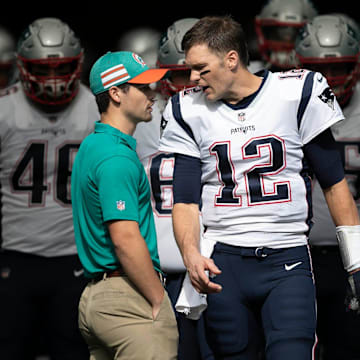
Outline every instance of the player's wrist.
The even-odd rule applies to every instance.
[[[192,246],[187,246],[183,251],[183,258],[184,264],[186,267],[187,268],[191,267],[191,266],[196,259],[200,256],[201,256],[200,249],[199,251],[198,247],[191,245]]]
[[[360,225],[354,225],[350,226],[336,226],[336,234],[343,263],[345,269],[350,273],[355,272],[360,269]]]

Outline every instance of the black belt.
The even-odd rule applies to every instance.
[[[285,248],[275,248],[261,247],[263,246],[257,247],[247,247],[237,246],[221,243],[218,242],[215,246],[215,249],[221,252],[225,252],[229,251],[233,254],[238,254],[245,257],[251,257],[264,258],[270,255],[282,252]]]

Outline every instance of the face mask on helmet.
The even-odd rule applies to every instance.
[[[295,40],[299,31],[309,19],[316,15],[316,10],[312,7],[311,3],[306,0],[270,0],[264,7],[259,15],[255,19],[255,29],[258,41],[259,51],[265,61],[277,68],[286,70],[295,67],[296,63],[294,53]]]
[[[160,80],[160,92],[165,96],[171,96],[182,90],[193,87],[197,84],[190,81],[190,69],[184,67],[181,69],[173,70],[169,72],[167,76]]]
[[[303,68],[312,69],[310,70],[319,72],[326,77],[328,83],[337,98],[338,101],[341,106],[346,104],[352,95],[358,79],[358,63],[357,58],[344,59],[335,59],[332,61],[328,59],[323,60],[315,59],[306,59],[300,60]]]
[[[37,102],[42,104],[53,105],[61,105],[70,102],[76,95],[78,91],[82,64],[82,56],[80,55],[73,58],[45,59],[31,60],[20,57],[18,57],[20,76],[23,84],[24,90],[28,97]]]
[[[0,89],[6,88],[10,83],[11,81],[12,74],[13,68],[13,64],[11,63],[0,63]]]
[[[262,39],[263,37],[262,45],[259,50],[265,60],[272,65],[282,69],[288,69],[295,66],[294,56],[293,55],[294,43],[300,26],[278,26],[265,26],[262,30]]]

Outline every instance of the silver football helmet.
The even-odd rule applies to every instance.
[[[259,50],[263,58],[269,65],[279,69],[286,70],[295,67],[296,64],[293,51],[296,38],[299,29],[303,27],[305,23],[317,15],[317,11],[310,0],[269,0],[258,15],[255,18],[255,30],[257,35]]]
[[[67,24],[56,18],[40,18],[31,23],[23,33],[19,40],[16,53],[17,59],[17,64],[20,72],[20,76],[26,95],[37,103],[48,105],[61,105],[69,103],[77,94],[79,87],[83,58],[83,50],[79,40]]]
[[[131,51],[135,53],[140,55],[145,62],[149,67],[155,67],[156,65],[158,47],[161,34],[156,30],[152,28],[148,27],[139,27],[130,30],[122,35],[118,41],[116,45],[116,50],[121,51]]]
[[[358,78],[358,68],[360,47],[359,42],[360,35],[359,30],[341,15],[319,15],[303,27],[296,41],[295,51],[300,67],[306,68],[323,73],[341,105],[345,104],[351,96]]]
[[[158,52],[157,66],[161,68],[169,68],[171,71],[169,76],[160,81],[160,89],[163,94],[167,96],[170,96],[177,92],[186,88],[194,86],[194,84],[189,84],[190,73],[189,68],[185,63],[185,54],[182,48],[182,41],[185,34],[199,19],[195,18],[184,18],[176,21],[170,25],[161,37]],[[179,77],[180,81],[176,81],[174,77]],[[184,83],[180,80],[184,78]]]
[[[0,89],[4,88],[11,84],[13,76],[14,71],[15,57],[15,41],[13,35],[6,29],[0,26]]]

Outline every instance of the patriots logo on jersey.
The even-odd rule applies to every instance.
[[[330,87],[327,87],[322,93],[322,94],[318,96],[320,100],[324,102],[326,104],[333,110],[334,110],[335,98],[335,96],[333,92]]]
[[[165,129],[167,125],[168,121],[163,117],[161,118],[160,127],[160,137],[162,137],[163,132]]]

